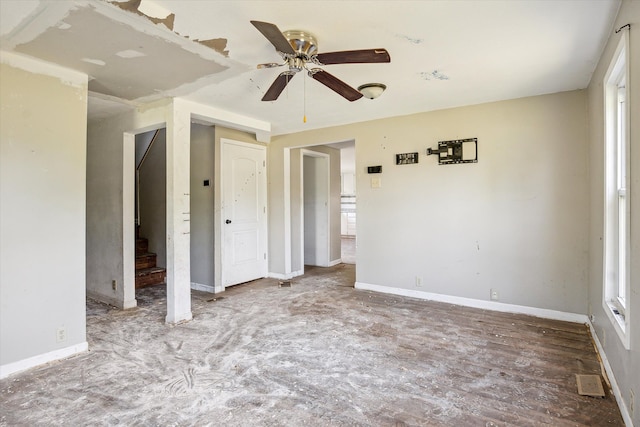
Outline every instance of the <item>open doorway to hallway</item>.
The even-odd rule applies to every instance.
[[[344,243],[351,247],[342,248],[341,199],[342,188],[341,163],[341,149],[348,147],[355,147],[355,140],[341,142],[286,148],[284,152],[285,156],[284,193],[285,207],[284,230],[285,239],[284,278],[291,278],[305,274],[305,265],[313,265],[321,267],[330,267],[344,262],[342,253],[346,255],[349,263],[355,263],[355,227],[352,231],[351,240]],[[316,222],[312,215],[322,215],[325,220],[321,227],[325,233],[318,233],[318,229],[312,230],[306,229],[309,224]],[[328,246],[328,263],[309,258],[309,251],[322,252],[325,258]],[[320,204],[318,196],[314,201],[310,196],[319,189],[309,187],[320,186],[321,182],[325,190],[323,199]],[[355,148],[353,148],[349,163],[351,176],[355,179]],[[328,197],[325,195],[328,181]],[[328,214],[328,227],[326,220]],[[325,172],[319,173],[320,169]]]
[[[356,185],[355,146],[355,141],[351,140],[338,143],[327,144],[320,146],[305,147],[302,151],[304,159],[302,177],[304,182],[303,187],[303,212],[304,231],[303,240],[304,254],[303,259],[305,265],[327,266],[339,263],[356,264]],[[320,155],[310,150],[323,150],[338,151],[338,155],[330,160],[335,163],[335,167],[331,167],[329,172],[330,192],[328,199],[333,206],[329,210],[331,233],[323,239],[318,240],[318,235],[309,235],[308,225],[309,219],[316,223],[318,218],[313,218],[313,212],[318,212],[317,202],[315,207],[310,206],[310,201],[307,195],[317,190],[310,191],[309,187],[317,186],[322,174],[308,173],[309,169],[318,172],[318,164],[322,160],[316,156]],[[310,251],[324,251],[323,242],[332,246],[329,264],[315,262],[315,258],[308,256]],[[311,185],[307,182],[310,178],[315,182]]]
[[[136,225],[135,268],[135,289],[157,285],[166,288],[167,264],[167,149],[166,128],[159,129],[135,135],[135,166],[136,170],[135,189],[135,221]],[[214,292],[215,284],[214,253],[215,228],[214,219],[214,176],[215,142],[214,127],[192,122],[190,136],[190,204],[188,208],[190,224],[190,280],[192,288],[208,292]]]
[[[135,135],[135,227],[135,289],[148,286],[152,286],[166,283],[166,152],[166,128],[162,128]]]
[[[329,267],[331,259],[330,246],[330,155],[310,150],[302,150],[302,182],[303,234],[303,260],[305,266],[314,266]]]
[[[336,147],[340,149],[341,171],[341,258],[343,263],[352,264],[356,264],[356,179],[355,156],[355,141],[350,141],[341,144]]]

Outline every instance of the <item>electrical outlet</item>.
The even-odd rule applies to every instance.
[[[114,291],[117,290],[117,282],[116,280],[112,280],[112,288]]]
[[[490,291],[490,299],[494,301],[498,301],[499,299],[499,294],[497,289],[493,289],[493,287]]]
[[[417,287],[421,287],[422,285],[422,277],[418,276],[416,276],[415,281],[416,288]]]
[[[58,342],[58,343],[66,341],[66,329],[63,325],[62,327],[57,328],[56,333],[56,342]]]

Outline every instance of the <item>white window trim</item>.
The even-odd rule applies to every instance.
[[[625,127],[626,173],[625,196],[629,195],[630,159],[629,151],[630,125],[629,66],[630,62],[629,53],[629,32],[625,31],[622,35],[603,81],[605,122],[605,143],[604,230],[603,271],[603,307],[617,334],[626,349],[630,349],[630,327],[631,323],[630,296],[630,205],[628,196],[625,203],[626,243],[624,270],[623,274],[626,278],[625,295],[626,304],[621,301],[618,295],[618,285],[610,283],[616,276],[619,269],[618,258],[618,217],[619,189],[617,181],[617,166],[613,171],[610,165],[618,160],[615,149],[617,134],[617,120],[618,84],[621,75],[626,76]]]

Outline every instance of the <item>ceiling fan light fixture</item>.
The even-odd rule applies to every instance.
[[[380,96],[386,89],[386,85],[379,83],[368,83],[360,86],[357,89],[363,96],[369,99],[374,99]]]

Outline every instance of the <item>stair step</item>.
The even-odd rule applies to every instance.
[[[137,288],[164,283],[166,282],[166,269],[159,267],[153,267],[137,270],[135,274],[135,287]]]
[[[148,253],[148,239],[144,238],[136,238],[136,247],[135,245],[136,254]]]
[[[135,269],[138,270],[154,267],[156,267],[156,262],[157,254],[148,252],[146,253],[142,253],[136,254],[135,263]]]

